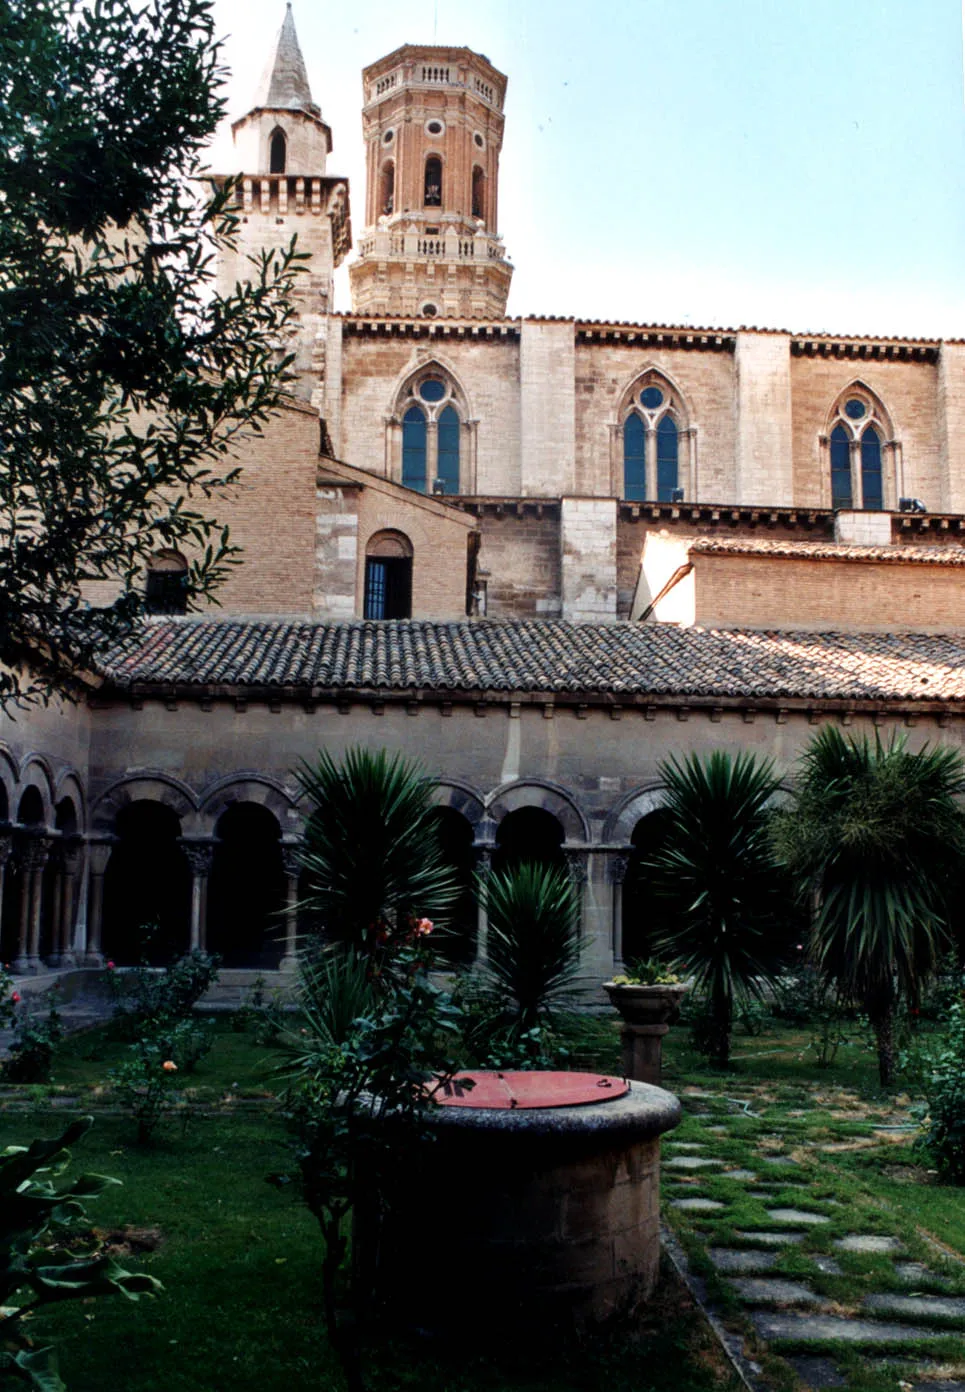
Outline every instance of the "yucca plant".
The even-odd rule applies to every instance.
[[[580,967],[579,891],[566,872],[558,867],[526,862],[494,874],[478,886],[488,915],[487,957],[482,970],[483,984],[498,1002],[513,1034],[521,1037],[544,1022],[571,991]]]
[[[815,902],[810,955],[823,977],[866,1011],[876,1034],[880,1082],[886,1087],[893,1082],[895,1067],[894,1020],[899,999],[914,1006],[949,942],[949,895],[965,859],[965,819],[956,799],[965,789],[965,773],[960,755],[952,749],[927,748],[912,754],[903,738],[854,740],[830,725],[819,732],[803,755],[794,806],[781,814],[776,823],[778,849],[798,878],[800,893]]]
[[[693,755],[681,762],[671,758],[659,770],[666,794],[662,836],[640,862],[639,873],[647,882],[653,920],[649,937],[654,952],[668,959],[681,976],[692,978],[696,992],[706,995],[710,1012],[709,1053],[718,1066],[728,1066],[735,1005],[760,995],[779,965],[786,935],[788,888],[771,846],[769,804],[780,786],[772,764],[749,754],[718,751],[705,758]]]
[[[453,872],[444,861],[429,783],[421,767],[399,754],[353,746],[339,763],[322,750],[313,765],[304,764],[295,773],[309,806],[302,860],[310,888],[304,906],[317,917],[327,941],[345,944],[375,960],[384,957],[410,933],[418,920],[444,921],[460,892]]]

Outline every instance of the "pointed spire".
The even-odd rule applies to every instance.
[[[259,86],[255,104],[256,108],[303,110],[320,118],[320,109],[313,101],[306,68],[296,33],[291,4],[289,0],[284,21],[278,35],[273,54],[269,58]]]

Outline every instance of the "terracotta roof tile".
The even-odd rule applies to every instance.
[[[707,537],[696,540],[688,547],[690,554],[742,555],[769,556],[786,559],[805,559],[909,564],[965,566],[965,546],[954,545],[942,546],[927,545],[915,546],[892,545],[874,546],[816,541],[805,541]]]
[[[965,701],[965,635],[871,634],[682,629],[667,625],[583,624],[554,621],[515,621],[291,623],[277,621],[172,619],[148,623],[140,633],[105,654],[101,666],[109,687],[203,686],[341,690],[405,690],[637,695],[707,698]]]

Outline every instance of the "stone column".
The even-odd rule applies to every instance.
[[[105,874],[116,839],[110,836],[102,840],[89,842],[88,855],[89,879],[89,904],[86,939],[82,950],[78,944],[78,951],[83,951],[82,962],[89,967],[99,967],[103,965],[101,946],[103,921],[103,890]]]
[[[31,838],[26,844],[23,861],[23,894],[21,906],[19,955],[14,969],[24,972],[38,972],[43,965],[39,955],[41,920],[43,905],[43,875],[52,843],[49,837],[37,836]]]
[[[74,931],[77,878],[82,864],[82,848],[80,842],[72,839],[63,843],[60,849],[58,883],[59,901],[56,920],[57,930],[54,940],[54,951],[51,961],[56,966],[69,966],[75,964],[74,941]]]
[[[2,916],[4,901],[6,870],[7,863],[13,851],[13,833],[9,830],[0,831],[0,933],[3,927]]]
[[[192,872],[190,934],[190,951],[206,951],[206,916],[208,879],[212,865],[215,843],[209,840],[189,840],[182,838],[180,844]]]
[[[299,877],[302,865],[301,859],[302,845],[296,842],[283,843],[281,848],[284,873],[286,878],[285,901],[285,915],[286,935],[284,952],[280,964],[281,971],[293,971],[297,964],[297,910],[299,898]]]
[[[613,910],[612,905],[612,884],[602,872],[605,862],[590,846],[564,847],[570,876],[580,895],[581,954],[581,979],[595,990],[599,983],[612,973],[613,960],[612,939]]]
[[[607,875],[612,888],[612,934],[611,938],[614,967],[618,971],[623,964],[623,888],[629,864],[629,852],[612,854],[607,859]]]
[[[488,946],[488,916],[484,892],[477,896],[477,936],[475,962],[477,967],[486,961]],[[492,858],[494,847],[489,841],[484,843],[475,843],[473,847],[476,863],[476,873],[483,891],[488,886],[488,881],[492,871]]]

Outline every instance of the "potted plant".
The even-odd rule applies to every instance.
[[[659,1086],[661,1081],[662,1047],[663,1037],[679,1017],[682,998],[690,987],[665,963],[651,957],[647,961],[638,960],[628,963],[627,970],[603,984],[611,1003],[620,1014],[624,1024],[621,1031],[624,1073],[629,1078]]]

